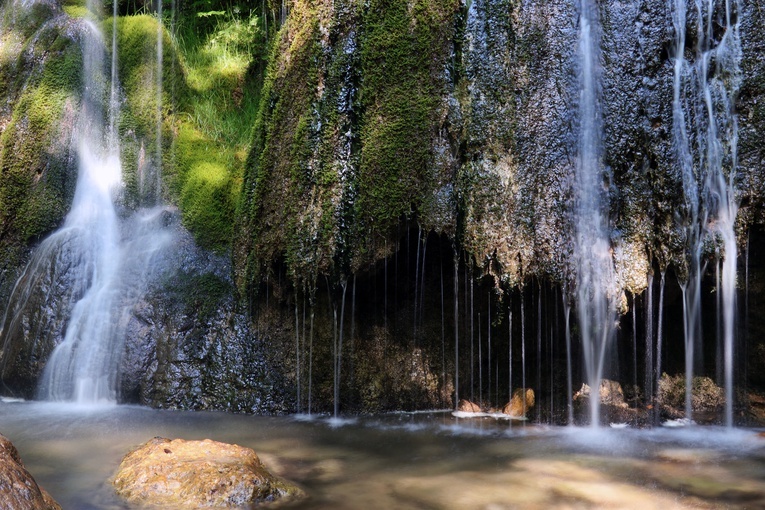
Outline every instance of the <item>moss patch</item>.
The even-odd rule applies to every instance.
[[[279,261],[285,261],[293,282],[314,282],[319,273],[341,280],[379,255],[375,246],[391,240],[401,219],[419,217],[431,204],[436,187],[433,142],[439,131],[442,101],[447,89],[444,69],[451,50],[454,20],[460,5],[455,0],[437,5],[427,2],[330,2],[306,0],[295,2],[274,46],[254,128],[253,142],[244,177],[235,256],[238,287],[245,292],[255,292],[262,277]]]

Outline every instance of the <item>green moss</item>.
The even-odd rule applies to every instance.
[[[200,322],[205,323],[212,317],[227,297],[231,295],[232,290],[229,282],[212,273],[194,274],[180,272],[175,275],[165,287],[169,292],[174,293],[178,296],[178,302],[183,303],[184,313],[198,318]]]
[[[193,232],[198,242],[204,247],[216,250],[223,250],[230,245],[234,212],[240,185],[240,180],[232,168],[241,167],[242,162],[237,160],[237,156],[206,137],[189,122],[181,122],[178,126],[178,133],[173,151],[178,169],[178,173],[172,183],[172,194],[178,196],[184,225]]]
[[[186,184],[182,190],[180,204],[183,211],[184,224],[191,230],[197,233],[198,239],[202,245],[214,248],[219,248],[227,246],[231,235],[231,219],[233,215],[233,203],[231,199],[231,183],[226,167],[208,162],[201,162],[190,169]]]
[[[281,30],[273,50],[254,131],[252,149],[246,167],[238,227],[237,265],[238,285],[254,291],[260,278],[278,261],[285,261],[294,283],[314,281],[319,273],[338,279],[375,258],[374,244],[394,236],[399,220],[419,214],[435,192],[433,141],[438,130],[441,103],[446,87],[443,69],[451,51],[451,39],[459,2],[451,1],[436,5],[429,2],[338,2],[328,18],[322,2],[306,0],[294,3],[288,21]]]
[[[76,18],[88,18],[92,17],[91,13],[85,6],[73,5],[64,5],[63,8],[65,13],[71,17]]]
[[[13,111],[13,115],[0,140],[0,169],[2,176],[0,183],[0,224],[17,235],[20,242],[27,243],[54,228],[64,215],[71,191],[67,185],[67,174],[70,170],[65,160],[66,155],[52,153],[52,151],[67,152],[69,146],[63,147],[54,143],[61,128],[60,123],[67,104],[76,101],[80,89],[82,61],[78,45],[69,39],[48,36],[59,50],[49,51],[40,74],[32,74]]]
[[[388,237],[401,218],[414,215],[432,190],[431,172],[433,163],[432,138],[436,129],[438,106],[446,85],[443,81],[442,72],[450,47],[453,25],[459,6],[456,1],[436,5],[429,2],[385,1],[373,0],[365,17],[361,45],[362,84],[360,98],[364,111],[361,123],[361,154],[358,208],[362,233],[372,238],[376,234]]]
[[[241,243],[238,249],[246,261],[240,259],[235,262],[245,267],[246,279],[255,283],[271,261],[285,257],[288,251],[299,252],[313,261],[313,241],[301,246],[295,233],[304,229],[311,231],[310,223],[301,223],[296,215],[314,181],[307,159],[311,153],[312,135],[308,126],[312,123],[311,104],[315,98],[318,81],[317,71],[314,66],[320,52],[318,41],[318,22],[312,1],[302,1],[294,4],[287,23],[282,27],[272,51],[270,64],[261,95],[258,114],[253,129],[253,141],[244,176],[244,190],[239,215]]]

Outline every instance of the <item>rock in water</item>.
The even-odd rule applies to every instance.
[[[238,507],[301,495],[303,491],[271,475],[261,463],[257,455],[252,449],[210,440],[199,441],[173,440],[157,437],[140,446],[125,456],[112,482],[118,494],[130,502],[169,508],[215,508]]]
[[[623,390],[619,382],[607,379],[603,379],[600,383],[599,394],[601,404],[609,405],[621,408],[627,408],[628,405],[625,401]],[[573,397],[574,401],[580,401],[583,399],[589,399],[591,395],[591,387],[585,383],[578,392],[575,393]]]
[[[32,476],[24,467],[15,446],[6,438],[0,434],[0,508],[18,510],[61,510],[61,508],[44,489],[39,487]]]
[[[475,413],[480,413],[481,409],[479,405],[467,400],[461,399],[458,405],[458,411],[462,412]]]
[[[523,418],[528,411],[535,405],[535,394],[533,389],[528,388],[528,389],[519,388],[514,391],[510,401],[503,409],[502,413],[512,417]]]

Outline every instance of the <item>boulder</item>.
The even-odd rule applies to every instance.
[[[533,389],[529,388],[517,388],[513,393],[509,403],[505,405],[502,412],[507,415],[520,418],[525,417],[526,413],[535,406],[535,394]]]
[[[31,474],[24,468],[17,450],[8,439],[0,434],[0,508],[18,510],[61,510],[61,508],[44,489],[38,486]]]
[[[691,406],[694,413],[694,420],[698,421],[702,417],[697,413],[709,413],[713,415],[722,411],[725,406],[725,396],[723,388],[719,387],[711,378],[698,376],[693,378],[692,385]],[[679,418],[685,416],[685,375],[681,373],[674,376],[663,373],[659,381],[657,400],[664,415],[671,418]]]
[[[173,440],[157,437],[140,446],[124,457],[112,482],[118,495],[135,504],[169,508],[222,508],[247,506],[289,497],[295,497],[303,494],[299,488],[279,479],[267,471],[254,451],[249,448],[209,440],[199,441]]]
[[[620,382],[607,379],[603,379],[600,383],[599,394],[601,403],[607,405],[623,408],[629,407],[625,401],[624,394]],[[591,389],[588,384],[583,384],[580,390],[573,397],[576,402],[585,398],[589,399],[591,393]]]
[[[458,405],[458,411],[463,412],[474,413],[478,413],[482,412],[480,406],[472,402],[467,400],[461,399]]]

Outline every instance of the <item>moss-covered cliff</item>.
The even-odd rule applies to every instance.
[[[75,25],[54,2],[36,2],[29,10],[16,9],[16,2],[7,2],[0,11],[0,94],[4,99],[0,108],[0,290],[12,284],[27,247],[56,226],[66,213],[73,193],[76,179],[75,151],[71,139],[71,132],[76,120],[81,88],[81,57]]]
[[[345,280],[357,269],[390,255],[399,237],[398,224],[411,218],[437,231],[455,231],[454,209],[439,202],[453,203],[453,166],[439,164],[432,148],[444,134],[445,101],[450,83],[447,70],[451,58],[458,2],[386,2],[380,3],[301,1],[294,3],[273,47],[244,180],[234,258],[239,289],[252,296],[277,263],[284,263],[294,282],[316,288],[318,275],[332,275],[333,280]]]

